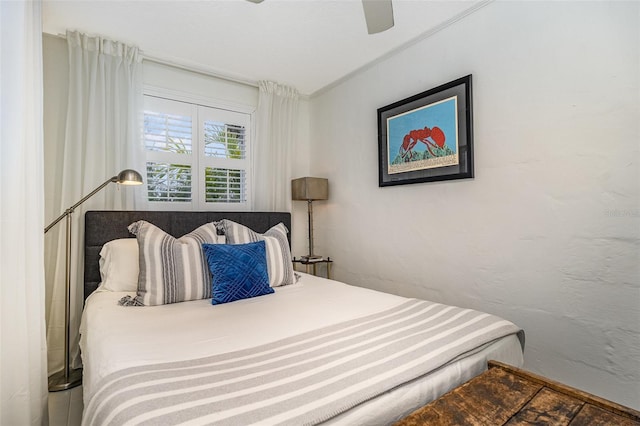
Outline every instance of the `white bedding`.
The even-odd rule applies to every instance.
[[[109,374],[127,367],[198,358],[256,346],[373,313],[399,305],[408,299],[303,274],[298,284],[276,288],[275,294],[213,306],[208,299],[153,307],[124,307],[116,305],[119,298],[130,293],[96,291],[87,299],[81,326],[81,347],[84,366],[84,390],[85,408],[96,389],[99,380]],[[368,401],[328,421],[334,424],[389,424],[484,370],[488,359],[495,359],[521,367],[523,360],[521,347],[517,335],[511,335],[479,349],[465,358]]]

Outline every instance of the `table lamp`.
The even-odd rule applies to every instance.
[[[293,179],[291,183],[292,200],[306,200],[308,205],[308,223],[309,245],[309,254],[301,257],[303,260],[318,259],[322,257],[314,254],[313,250],[314,246],[313,241],[313,209],[312,204],[314,200],[328,200],[328,180],[324,178],[310,177],[303,177],[301,178]]]

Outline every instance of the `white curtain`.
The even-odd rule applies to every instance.
[[[256,136],[252,154],[253,162],[253,209],[257,211],[289,211],[291,206],[290,193],[290,184],[292,171],[291,154],[297,133],[298,126],[297,119],[298,113],[299,95],[296,89],[272,82],[262,81],[259,84],[259,98],[256,116]]]
[[[0,357],[0,425],[39,425],[48,423],[47,406],[47,375],[45,329],[44,238],[43,125],[41,1],[9,2],[0,1],[0,136],[1,140],[0,157]]]
[[[143,150],[141,138],[141,108],[142,103],[141,64],[142,56],[137,47],[129,46],[119,42],[69,31],[66,36],[69,58],[69,86],[64,143],[59,154],[60,161],[53,176],[59,176],[52,204],[47,209],[47,224],[98,186],[124,169],[131,168],[143,173]],[[73,221],[71,284],[70,334],[72,365],[78,367],[78,332],[83,303],[83,264],[84,212],[91,209],[129,209],[140,208],[143,186],[123,187],[112,183],[75,210]],[[51,294],[49,300],[47,337],[49,346],[49,373],[62,370],[64,364],[65,290],[64,266],[65,262],[65,223],[63,220],[47,234],[47,287]]]

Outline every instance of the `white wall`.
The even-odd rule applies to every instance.
[[[526,330],[526,368],[638,409],[640,405],[640,101],[639,78],[640,2],[495,2],[311,99],[311,173],[330,178],[330,201],[315,204],[316,252],[335,257],[336,278],[356,285],[488,311],[510,319]],[[476,179],[378,188],[376,109],[468,74],[472,74]]]
[[[151,87],[158,87],[183,94],[187,94],[197,99],[216,100],[219,105],[237,106],[255,110],[258,100],[258,89],[245,84],[224,80],[196,72],[186,71],[182,69],[149,61],[143,61],[143,82],[146,88]]]

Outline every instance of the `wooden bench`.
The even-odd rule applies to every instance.
[[[418,410],[396,423],[396,426],[435,425],[441,426],[488,425],[570,425],[574,426],[593,425],[640,426],[640,412],[554,381],[496,361],[489,361],[487,371]]]

